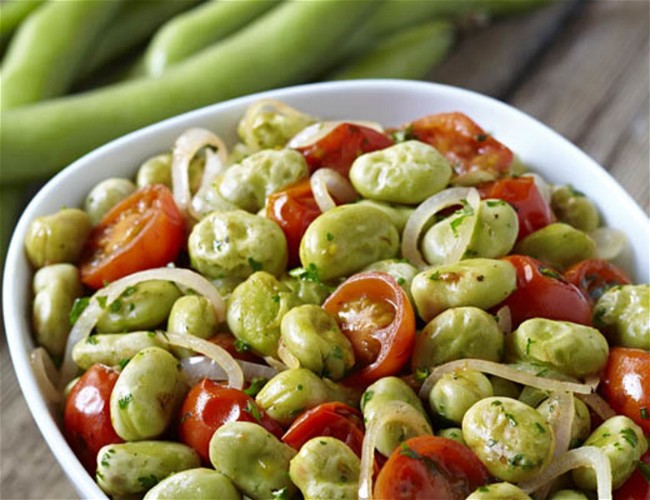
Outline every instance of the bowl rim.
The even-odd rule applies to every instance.
[[[20,318],[14,313],[19,310],[18,299],[14,292],[18,269],[26,260],[23,249],[23,242],[29,223],[37,214],[37,208],[62,181],[85,169],[97,159],[117,148],[144,140],[150,136],[155,136],[181,122],[194,121],[231,110],[238,109],[260,99],[269,98],[284,100],[321,93],[344,92],[362,89],[370,89],[374,91],[407,92],[416,91],[454,97],[483,103],[494,108],[497,112],[509,114],[524,120],[536,131],[553,136],[555,141],[559,141],[591,169],[590,174],[611,185],[615,197],[623,203],[628,216],[640,227],[642,232],[648,233],[648,219],[641,208],[607,171],[584,152],[560,134],[531,116],[508,104],[477,92],[453,86],[423,81],[387,79],[356,80],[305,84],[260,92],[199,108],[169,118],[134,131],[109,142],[85,155],[63,169],[49,180],[32,199],[19,219],[11,238],[5,261],[2,290],[3,316],[8,347],[18,382],[31,414],[50,449],[72,485],[82,497],[95,498],[107,498],[92,476],[88,474],[67,444],[61,427],[53,416],[53,411],[42,397],[28,397],[34,394],[41,394],[29,363],[29,357],[31,336],[20,334],[23,330]],[[641,264],[638,280],[648,280],[648,264]]]

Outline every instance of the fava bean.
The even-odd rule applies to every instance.
[[[116,204],[130,195],[136,190],[135,184],[131,180],[120,178],[109,178],[99,183],[93,188],[85,199],[84,208],[90,219],[92,225],[97,225],[105,214]]]
[[[287,274],[281,277],[280,282],[288,287],[291,291],[298,303],[322,305],[325,300],[331,293],[331,288],[322,282],[299,278],[295,278]]]
[[[549,500],[589,500],[589,497],[584,493],[580,491],[575,490],[563,489],[564,490],[559,490],[552,494],[549,498]]]
[[[153,331],[140,331],[129,333],[95,334],[79,341],[72,349],[72,358],[76,365],[85,370],[96,364],[103,364],[109,366],[123,365],[145,348],[154,346],[166,349],[166,343],[159,338]]]
[[[410,302],[413,303],[413,298],[411,292],[411,285],[413,278],[417,275],[418,271],[416,268],[406,261],[395,259],[385,259],[373,263],[365,267],[361,272],[371,272],[373,271],[384,272],[392,276],[408,296]]]
[[[446,437],[444,438],[452,439],[464,445],[466,445],[465,441],[462,434],[462,429],[457,427],[451,427],[444,429],[440,430],[437,435],[441,437]]]
[[[139,167],[136,178],[136,183],[139,188],[155,184],[162,184],[171,189],[172,185],[171,167],[172,159],[171,153],[165,153],[151,157],[147,160]]]
[[[185,499],[202,500],[237,500],[241,499],[241,495],[230,479],[221,473],[211,469],[203,468],[194,468],[175,473],[165,478],[146,493],[143,500],[181,500]]]
[[[509,380],[496,376],[488,376],[493,388],[494,396],[501,396],[508,397],[514,399],[518,399],[521,392],[521,387],[517,384]]]
[[[596,245],[593,239],[584,232],[564,223],[554,223],[541,228],[527,236],[515,246],[515,253],[531,256],[560,271],[564,270],[572,265],[595,256]]]
[[[428,398],[430,407],[435,414],[444,419],[458,424],[462,422],[464,416],[468,409],[481,399],[493,396],[493,388],[488,378],[480,372],[472,370],[460,370],[450,373],[446,373],[435,384],[432,388]]]
[[[167,330],[171,332],[188,335],[192,335],[201,338],[206,339],[212,336],[216,331],[218,323],[214,308],[208,299],[199,295],[187,295],[179,298],[175,301],[170,311],[167,323]],[[179,357],[186,357],[192,355],[191,351],[183,348],[173,347],[172,351]]]
[[[646,284],[626,285],[614,287],[606,291],[599,299],[594,307],[593,318],[594,326],[604,333],[613,345],[650,350],[650,285]]]
[[[574,448],[580,445],[586,440],[590,433],[591,429],[591,419],[589,411],[586,405],[580,400],[574,397],[574,415],[572,423],[571,432],[570,448]],[[550,424],[554,418],[554,413],[558,408],[557,401],[552,398],[548,398],[541,403],[536,409]]]
[[[362,199],[356,203],[362,206],[368,206],[376,208],[380,210],[387,215],[400,234],[402,233],[408,219],[415,209],[412,207],[402,205],[392,204],[366,199]]]
[[[569,185],[555,187],[552,193],[551,207],[558,220],[586,233],[590,233],[600,226],[600,217],[598,211],[593,203],[582,193],[574,189]]]
[[[499,483],[495,483],[479,487],[478,489],[468,496],[466,500],[532,500],[530,496],[517,486],[507,482],[503,482]]]

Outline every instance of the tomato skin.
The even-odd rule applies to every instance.
[[[451,439],[435,436],[426,435],[409,439],[393,452],[379,473],[374,489],[374,498],[389,499],[422,499],[443,498],[449,500],[463,500],[477,488],[486,484],[489,479],[489,473],[469,448]]]
[[[92,231],[85,245],[80,265],[81,280],[86,285],[94,289],[100,288],[107,283],[142,270],[163,266],[175,260],[184,243],[184,224],[182,215],[177,207],[170,190],[165,185],[152,185],[140,189],[113,207]]]
[[[627,481],[618,489],[613,492],[613,496],[614,500],[650,500],[650,480],[645,478],[637,466]],[[650,450],[641,457],[640,462],[647,464],[650,468]]]
[[[576,264],[564,272],[564,278],[571,283],[578,287],[592,306],[605,291],[614,286],[619,285],[630,284],[631,280],[623,270],[617,266],[603,259],[587,259]]]
[[[356,158],[362,154],[386,148],[394,144],[393,140],[388,136],[369,127],[350,123],[341,123],[332,129],[329,133],[312,144],[296,148],[305,158],[311,172],[323,167],[333,169],[347,178],[352,164]]]
[[[608,359],[601,381],[600,389],[605,399],[616,412],[627,416],[640,426],[646,436],[650,437],[650,352],[640,349],[621,347],[611,347]]]
[[[561,274],[545,265],[540,261],[531,257],[520,255],[511,255],[503,258],[515,266],[517,273],[517,289],[497,307],[506,306],[510,308],[513,329],[526,320],[537,317],[570,322],[591,326],[591,306],[578,288],[564,279]]]
[[[311,188],[309,179],[305,179],[281,191],[271,194],[268,198],[266,209],[267,217],[277,223],[283,231],[287,240],[289,260],[289,266],[294,267],[300,265],[299,250],[301,240],[308,226],[321,212],[314,198]]]
[[[97,464],[97,455],[102,446],[123,442],[112,426],[110,414],[110,396],[120,372],[104,365],[97,364],[90,367],[74,385],[67,398],[64,413],[64,429],[66,438],[75,454],[90,473],[94,474]]]
[[[519,223],[518,241],[535,231],[544,227],[555,221],[555,216],[549,204],[541,194],[532,177],[520,177],[516,178],[508,177],[496,181],[481,189],[482,198],[496,198],[507,202],[515,208]]]
[[[449,160],[456,176],[460,176],[477,171],[483,171],[495,177],[500,177],[509,173],[513,158],[511,150],[488,134],[477,124],[463,113],[451,112],[425,116],[410,123],[407,127],[411,137],[433,146]]]
[[[335,317],[342,331],[352,343],[356,359],[357,371],[348,376],[343,382],[352,386],[367,385],[383,377],[397,374],[410,359],[415,341],[415,313],[405,293],[391,276],[382,272],[367,272],[354,275],[339,286],[324,302],[323,308]],[[368,328],[377,317],[372,308],[376,306],[389,311],[393,318],[385,327]],[[356,301],[366,301],[369,307],[360,310],[357,315],[357,324],[346,313],[346,307]],[[364,360],[364,366],[359,367],[359,360]]]
[[[256,405],[255,400],[240,390],[226,387],[212,380],[206,378],[194,385],[188,393],[182,405],[179,415],[178,435],[180,441],[195,449],[205,463],[210,465],[209,454],[209,444],[213,434],[217,429],[227,422],[240,421],[258,423],[279,439],[284,432],[281,426]],[[248,408],[253,408],[259,411],[259,421]]]

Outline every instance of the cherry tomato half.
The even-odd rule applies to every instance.
[[[449,160],[456,176],[464,175],[476,171],[484,172],[495,178],[508,174],[513,160],[513,155],[510,149],[485,132],[480,126],[463,113],[453,112],[436,114],[423,117],[410,123],[407,127],[410,136],[433,146]]]
[[[195,449],[204,462],[209,464],[209,444],[213,434],[220,427],[227,422],[242,421],[257,423],[280,439],[283,433],[283,428],[256,405],[255,400],[240,390],[226,387],[210,379],[204,379],[192,387],[185,398],[180,411],[179,430],[179,440]]]
[[[515,328],[525,320],[537,317],[572,322],[591,326],[591,306],[578,288],[564,279],[561,274],[534,258],[520,255],[512,255],[503,258],[515,266],[517,273],[517,289],[498,306],[509,306],[512,322],[512,327]]]
[[[105,445],[123,442],[112,426],[110,415],[110,396],[119,375],[118,371],[103,365],[97,364],[90,367],[75,384],[67,397],[64,414],[64,428],[66,438],[71,447],[86,469],[93,474],[96,469],[98,452]]]
[[[650,352],[639,349],[620,347],[612,347],[610,351],[607,364],[605,368],[600,387],[601,392],[610,405],[616,412],[627,416],[638,424],[643,430],[646,436],[650,436]]]
[[[618,489],[614,492],[613,496],[614,500],[650,500],[650,477],[647,475],[650,474],[650,451],[647,451],[641,458],[630,478]],[[645,466],[645,475],[640,469]]]
[[[277,223],[283,231],[287,240],[290,267],[300,266],[299,249],[301,240],[308,226],[321,212],[314,198],[311,188],[309,178],[283,190],[272,194],[268,198],[266,209],[267,217]]]
[[[379,473],[374,489],[374,497],[384,499],[433,499],[462,500],[479,487],[485,485],[489,479],[489,473],[469,448],[451,439],[436,436],[424,435],[407,440],[393,452]]]
[[[335,127],[328,133],[312,144],[295,148],[305,157],[311,172],[323,167],[331,168],[347,178],[352,164],[356,158],[362,154],[386,148],[393,145],[393,140],[388,136],[369,127],[350,123],[341,123]]]
[[[576,264],[564,272],[565,279],[579,288],[587,300],[593,305],[607,289],[619,285],[630,284],[631,281],[625,272],[620,268],[606,260],[600,259],[588,259]]]
[[[404,291],[390,275],[380,272],[367,272],[354,275],[338,287],[328,298],[323,305],[324,309],[335,317],[342,331],[352,344],[356,360],[355,367],[356,371],[343,381],[352,385],[367,385],[383,377],[396,374],[408,361],[412,353],[415,340],[415,313]]]
[[[509,177],[501,179],[482,187],[480,191],[483,198],[496,198],[507,202],[515,208],[519,223],[519,230],[517,240],[522,239],[533,232],[554,222],[555,217],[549,204],[541,194],[532,177],[521,177],[515,178]]]
[[[142,270],[163,266],[175,259],[184,243],[184,225],[182,216],[176,205],[170,190],[162,185],[152,185],[140,189],[113,207],[92,231],[85,245],[80,268],[82,282],[92,288],[97,289],[114,280]]]

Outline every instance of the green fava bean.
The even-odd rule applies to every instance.
[[[171,172],[172,164],[172,153],[165,153],[151,157],[147,160],[139,167],[136,178],[136,185],[139,188],[155,184],[162,184],[172,189],[172,176]],[[199,187],[201,183],[205,159],[203,155],[197,155],[191,161],[189,165],[188,171],[190,187],[191,192],[195,192]]]
[[[479,308],[473,307],[455,307],[442,312],[430,321],[416,337],[416,341],[412,361],[413,368],[426,368],[443,364],[450,361],[466,358],[476,358],[499,362],[503,353],[504,335],[493,316]]]
[[[247,120],[248,116],[239,123],[237,131],[239,136],[244,143],[254,151],[261,149],[268,149],[282,147],[299,132],[310,124],[314,123],[315,119],[307,114],[297,112],[287,113],[280,111],[262,109],[253,116],[252,120]]]
[[[420,141],[410,140],[386,148],[359,156],[352,164],[349,175],[351,183],[360,194],[366,198],[381,201],[408,204],[417,204],[441,190],[450,182],[452,170],[447,159],[433,147]]]
[[[281,322],[284,315],[291,309],[299,304],[289,288],[280,282],[271,274],[261,271],[252,275],[245,281],[236,287],[229,299],[226,316],[227,323],[230,330],[237,338],[247,344],[258,353],[267,356],[275,356],[276,354],[281,333]]]
[[[165,322],[174,303],[182,294],[172,282],[161,280],[151,280],[142,282],[128,289],[119,297],[109,304],[104,304],[104,311],[97,321],[96,329],[100,333],[115,333],[153,329]]]
[[[607,361],[609,347],[606,339],[599,331],[594,328],[566,321],[559,321],[542,318],[534,318],[525,321],[508,337],[507,348],[508,357],[512,360],[521,360],[542,363],[568,376],[579,378],[596,374],[603,369]]]
[[[532,500],[528,494],[517,486],[507,482],[503,482],[499,483],[495,483],[483,486],[480,487],[468,496],[466,500]]]
[[[107,445],[100,449],[97,456],[97,469],[96,476],[99,486],[108,494],[114,496],[124,496],[142,494],[171,474],[182,471],[199,467],[200,459],[195,450],[181,443],[160,441],[139,441]]]
[[[84,209],[88,214],[90,220],[93,225],[97,225],[106,213],[115,205],[133,193],[137,189],[135,184],[128,179],[120,178],[109,178],[96,185],[90,192],[86,198],[84,204]]]
[[[188,249],[192,267],[204,275],[212,279],[231,278],[247,279],[253,272],[263,270],[277,276],[285,270],[287,259],[287,244],[284,234],[278,225],[271,220],[240,210],[223,212],[212,212],[195,225],[190,234],[188,242]]]
[[[574,415],[572,423],[571,433],[570,448],[575,448],[584,442],[590,434],[591,428],[591,419],[589,411],[586,405],[580,400],[574,397]],[[554,418],[553,415],[558,408],[557,400],[551,397],[542,402],[536,409],[546,420],[550,424]]]
[[[287,274],[282,276],[280,280],[282,284],[286,285],[291,291],[298,303],[322,305],[325,300],[331,293],[332,289],[327,285],[319,281],[314,281],[307,279],[299,278],[295,278]]]
[[[285,490],[288,499],[295,494],[295,487],[289,477],[289,467],[290,461],[296,453],[294,449],[280,441],[260,425],[248,422],[229,422],[220,427],[213,435],[209,445],[209,452],[210,460],[215,469],[228,477],[241,491],[254,500],[272,498],[275,492]]]
[[[49,264],[62,263],[75,263],[79,261],[84,244],[92,228],[89,216],[83,210],[65,208],[54,214],[36,218],[29,226],[24,242],[27,255],[31,263],[36,269]]]
[[[489,376],[489,378],[493,388],[494,396],[501,396],[508,397],[514,399],[518,399],[521,392],[521,387],[516,383],[506,379],[496,376]]]
[[[367,199],[363,199],[357,202],[357,205],[373,207],[379,209],[387,215],[400,234],[402,233],[406,224],[408,219],[415,210],[413,207],[386,203]]]
[[[616,489],[623,485],[633,472],[639,459],[648,449],[648,443],[641,428],[626,416],[618,415],[603,422],[588,438],[584,443],[584,446],[595,446],[600,448],[610,462],[612,477],[612,488]],[[592,468],[579,468],[572,471],[572,477],[576,485],[583,489],[596,490],[596,477]]]
[[[354,365],[354,352],[351,344],[345,335],[341,332],[335,319],[318,305],[300,305],[292,309],[281,319],[281,339],[286,348],[299,362],[301,367],[307,368],[318,375],[323,376],[336,380],[342,379]]]
[[[225,171],[219,183],[219,192],[224,199],[249,212],[256,212],[265,206],[267,196],[308,176],[309,170],[303,155],[292,149],[266,149],[253,154],[245,158],[241,162],[230,167]]]
[[[454,440],[466,446],[466,444],[462,434],[462,429],[457,427],[451,427],[449,428],[443,429],[438,432],[438,436],[443,437]]]
[[[304,268],[315,267],[321,280],[326,281],[347,276],[359,271],[364,267],[375,261],[395,257],[399,249],[399,236],[389,217],[377,208],[356,204],[340,205],[320,215],[308,226],[300,245],[300,260]]]
[[[110,401],[111,421],[116,432],[120,437],[128,441],[150,439],[159,436],[167,429],[184,397],[187,388],[183,380],[178,360],[169,352],[158,347],[147,347],[133,357],[120,374],[111,394]]]
[[[408,262],[396,259],[385,259],[371,264],[363,269],[362,272],[370,272],[375,271],[387,273],[394,278],[407,295],[411,303],[413,303],[413,298],[411,292],[411,284],[414,278],[417,274],[418,270]]]
[[[327,499],[356,500],[358,496],[358,481],[360,473],[360,459],[345,443],[338,439],[324,436],[311,439],[304,444],[297,455],[291,459],[289,473],[292,481],[302,493],[306,500]]]
[[[563,489],[564,490],[559,490],[552,494],[548,499],[551,500],[589,500],[589,497],[584,493],[580,491],[575,490]]]
[[[632,348],[638,348],[650,351],[650,285],[646,284],[626,285],[614,287],[606,291],[599,299],[594,308],[593,318],[594,326],[606,335],[609,341],[614,345]]]
[[[515,246],[515,253],[531,256],[540,260],[552,268],[563,271],[572,265],[595,256],[596,245],[593,239],[584,232],[564,223],[554,223],[541,228],[527,236]]]
[[[230,479],[221,473],[211,469],[203,468],[195,468],[175,473],[164,479],[146,493],[143,500],[182,500],[186,499],[201,500],[210,500],[214,499],[227,500],[241,500],[241,495]]]
[[[476,221],[469,244],[465,251],[464,258],[476,257],[491,258],[498,258],[508,254],[515,244],[518,232],[518,221],[516,212],[511,205],[501,200],[482,200],[479,205]],[[445,262],[454,250],[455,242],[464,224],[469,224],[471,219],[467,217],[470,207],[465,207],[454,214],[433,225],[425,234],[422,240],[421,248],[425,260],[432,265],[438,265]]]
[[[148,347],[157,347],[166,349],[166,343],[152,331],[140,331],[131,333],[117,334],[95,334],[79,341],[72,349],[72,358],[76,365],[85,370],[96,364],[103,364],[109,366],[123,365],[136,355],[140,351]]]
[[[570,186],[563,186],[557,187],[552,191],[551,207],[558,220],[586,233],[590,233],[600,226],[600,217],[598,211],[593,203],[582,193],[575,190]]]
[[[179,298],[175,301],[170,311],[167,323],[167,331],[187,335],[192,335],[201,338],[206,339],[212,336],[216,331],[218,323],[214,308],[208,299],[199,295],[187,295]],[[192,351],[183,348],[173,347],[171,351],[179,357],[187,357],[192,355]]]
[[[434,414],[454,423],[461,423],[465,414],[469,408],[482,399],[493,396],[493,388],[488,378],[480,372],[472,370],[461,370],[450,373],[446,373],[433,386],[429,395],[429,404]]]
[[[492,397],[483,399],[472,406],[465,414],[462,424],[463,435],[467,444],[486,467],[491,474],[500,479],[511,482],[518,482],[530,479],[541,472],[551,462],[554,446],[554,437],[550,427],[542,416],[536,410],[525,404],[511,398]]]
[[[77,268],[71,264],[63,263],[46,266],[36,272],[33,279],[34,300],[32,310],[32,319],[37,343],[45,348],[52,357],[59,358],[63,355],[71,325],[69,317],[69,313],[76,299],[82,295],[83,291]]]
[[[514,266],[507,261],[477,258],[464,260],[454,264],[436,266],[420,273],[414,278],[411,289],[419,316],[427,322],[442,312],[453,307],[472,306],[482,309],[488,309],[500,303],[516,289],[516,272]]]

